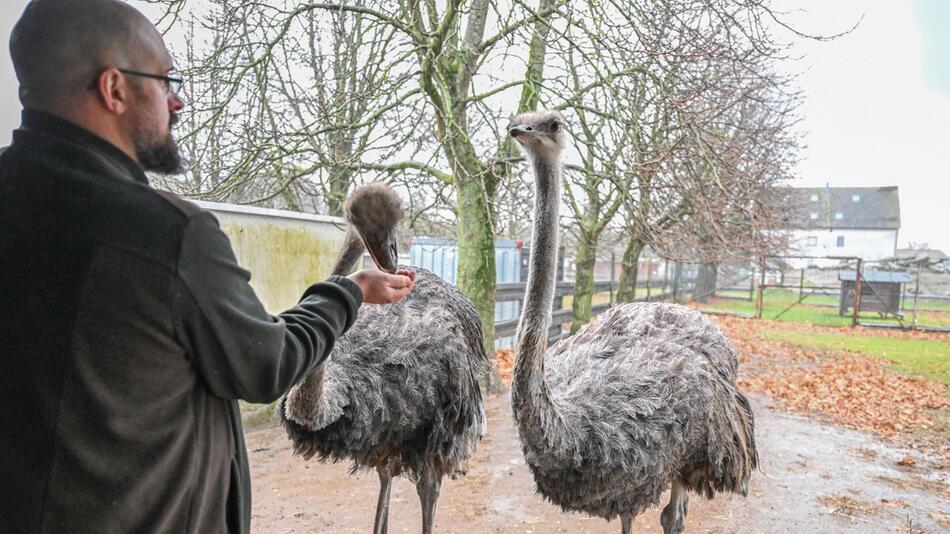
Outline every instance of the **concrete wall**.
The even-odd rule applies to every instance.
[[[200,206],[213,212],[230,239],[240,265],[251,272],[251,284],[269,312],[278,313],[296,304],[304,291],[310,284],[324,279],[329,275],[344,238],[346,223],[340,218],[211,202],[197,202]]]

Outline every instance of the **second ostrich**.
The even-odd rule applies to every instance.
[[[484,408],[477,375],[490,364],[483,346],[481,324],[473,304],[459,291],[429,271],[413,268],[418,274],[412,291],[404,300],[392,305],[363,304],[353,328],[339,338],[328,359],[280,400],[278,412],[298,455],[323,461],[352,460],[352,470],[376,468],[381,482],[373,533],[387,532],[390,489],[393,476],[406,475],[415,482],[422,506],[423,534],[431,533],[442,477],[465,473],[469,459],[486,429]],[[395,231],[401,217],[400,199],[387,187],[378,183],[354,190],[343,207],[350,226],[333,272],[338,275],[350,272],[366,247],[381,270],[396,271]]]
[[[512,405],[526,460],[540,494],[566,511],[580,511],[609,520],[620,516],[623,534],[630,533],[633,517],[657,503],[665,489],[671,488],[670,501],[660,516],[665,534],[683,532],[687,510],[687,489],[709,498],[721,491],[746,494],[750,475],[757,466],[752,410],[735,383],[738,364],[734,348],[720,330],[695,310],[678,305],[659,303],[619,305],[614,307],[572,337],[545,350],[555,284],[561,171],[560,155],[566,144],[565,119],[558,111],[522,114],[513,119],[509,131],[534,167],[536,191],[531,252],[524,308],[518,330],[512,388]]]

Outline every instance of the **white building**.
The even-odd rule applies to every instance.
[[[895,256],[900,225],[899,195],[897,186],[869,188],[793,188],[790,200],[793,204],[793,214],[789,221],[791,254],[824,258],[843,257],[858,257],[868,261],[873,261]],[[797,267],[830,263],[817,260],[795,261]]]

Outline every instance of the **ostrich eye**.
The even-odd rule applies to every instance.
[[[560,128],[560,123],[556,121],[554,121],[553,123],[552,121],[550,128],[551,132],[555,133],[559,132]]]

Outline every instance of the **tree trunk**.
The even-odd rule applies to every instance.
[[[335,216],[342,216],[342,209],[353,178],[354,172],[340,165],[353,157],[352,151],[353,149],[352,143],[342,139],[334,141],[333,154],[336,165],[329,169],[328,186],[325,199],[329,214]]]
[[[573,315],[571,329],[571,334],[575,333],[585,324],[590,321],[592,313],[592,297],[594,285],[593,276],[594,265],[596,260],[597,241],[596,237],[582,234],[576,255],[576,265],[575,284],[572,307]]]
[[[714,294],[716,286],[718,269],[718,264],[714,263],[705,263],[700,265],[697,275],[697,277],[693,300],[704,303],[708,301],[708,298]]]
[[[616,300],[618,304],[634,302],[638,275],[638,266],[639,258],[645,246],[642,240],[635,238],[631,238],[627,243],[622,257],[619,284]]]
[[[672,287],[672,294],[671,301],[675,303],[679,301],[680,284],[682,280],[682,263],[678,262],[675,262],[674,273]]]
[[[342,216],[342,210],[352,179],[352,172],[347,170],[343,170],[336,168],[331,168],[328,181],[329,185],[325,199],[329,215],[338,216]]]
[[[474,178],[463,179],[456,173],[457,187],[457,233],[459,258],[458,263],[458,287],[462,293],[471,299],[475,305],[482,324],[484,346],[490,358],[494,359],[495,324],[495,303],[496,279],[494,237],[488,208],[480,181]],[[486,389],[491,390],[490,381],[486,380]]]

